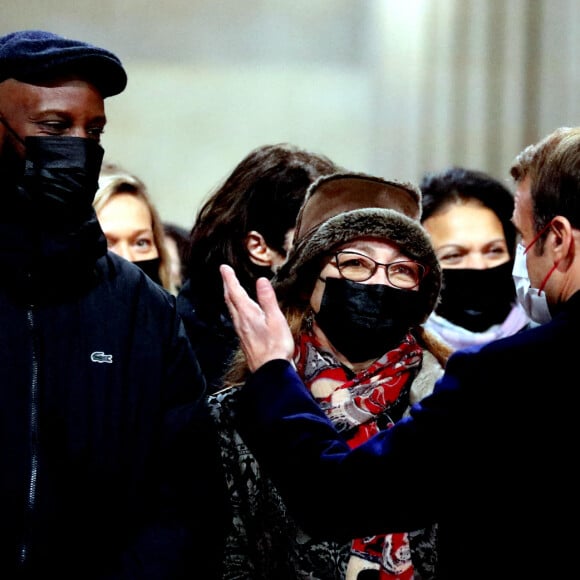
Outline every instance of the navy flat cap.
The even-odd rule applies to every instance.
[[[34,83],[56,79],[63,75],[72,74],[86,80],[96,86],[104,98],[121,93],[127,85],[127,75],[119,58],[107,50],[81,41],[69,39],[52,33],[40,30],[22,30],[0,37],[0,82],[12,78],[22,82]]]

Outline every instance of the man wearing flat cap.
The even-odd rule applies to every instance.
[[[95,580],[213,578],[219,558],[219,517],[214,513],[204,520],[208,504],[218,506],[221,499],[220,478],[205,414],[204,380],[176,312],[174,299],[132,264],[110,252],[92,207],[103,154],[99,139],[106,123],[104,100],[123,91],[128,80],[120,59],[105,49],[43,31],[18,31],[0,38],[0,313],[0,537],[0,578],[11,579]]]

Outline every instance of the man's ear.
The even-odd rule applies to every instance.
[[[274,257],[274,251],[268,246],[263,237],[259,232],[252,230],[246,235],[245,244],[251,261],[257,265],[272,268]]]
[[[550,240],[548,248],[552,255],[554,263],[561,265],[566,269],[572,263],[575,253],[575,242],[574,231],[568,219],[562,216],[556,216],[552,221],[550,228],[554,235],[547,239]]]

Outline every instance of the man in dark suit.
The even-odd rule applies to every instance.
[[[518,188],[513,220],[520,234],[522,246],[517,271],[518,298],[539,326],[484,346],[458,351],[452,356],[432,395],[415,405],[410,415],[353,450],[348,448],[299,379],[292,365],[294,345],[271,284],[263,278],[257,282],[258,304],[247,297],[230,267],[222,266],[226,298],[252,373],[244,387],[239,409],[240,430],[286,498],[289,508],[311,534],[328,538],[345,538],[417,528],[435,522],[439,524],[438,578],[567,578],[575,567],[575,532],[563,532],[567,515],[575,512],[578,495],[574,459],[578,441],[577,412],[569,389],[577,384],[572,363],[577,355],[580,316],[580,128],[561,128],[519,154],[510,170]],[[404,479],[405,496],[395,493]],[[348,499],[368,497],[368,503]],[[339,504],[341,509],[324,509]]]

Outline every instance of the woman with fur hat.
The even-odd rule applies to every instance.
[[[406,414],[411,404],[431,392],[451,350],[423,330],[421,326],[434,308],[440,292],[441,271],[428,236],[420,224],[421,194],[415,186],[358,173],[338,173],[318,178],[310,187],[297,219],[293,248],[273,280],[281,308],[289,323],[296,344],[294,364],[314,398],[353,448]],[[226,577],[340,579],[387,578],[434,578],[435,557],[434,544],[435,528],[355,539],[348,543],[322,542],[306,535],[290,518],[278,493],[234,428],[237,396],[249,370],[243,353],[239,350],[226,378],[230,387],[209,397],[222,439],[224,462],[233,499],[234,525],[226,555]],[[372,503],[406,501],[404,474],[392,474],[401,478],[401,497],[384,497],[377,488],[364,497],[345,497],[344,502],[360,502],[360,510],[372,510]],[[325,502],[325,489],[318,489],[313,480],[311,501]],[[329,505],[328,510],[340,510],[340,505]],[[308,478],[308,473],[296,474],[296,478]]]

